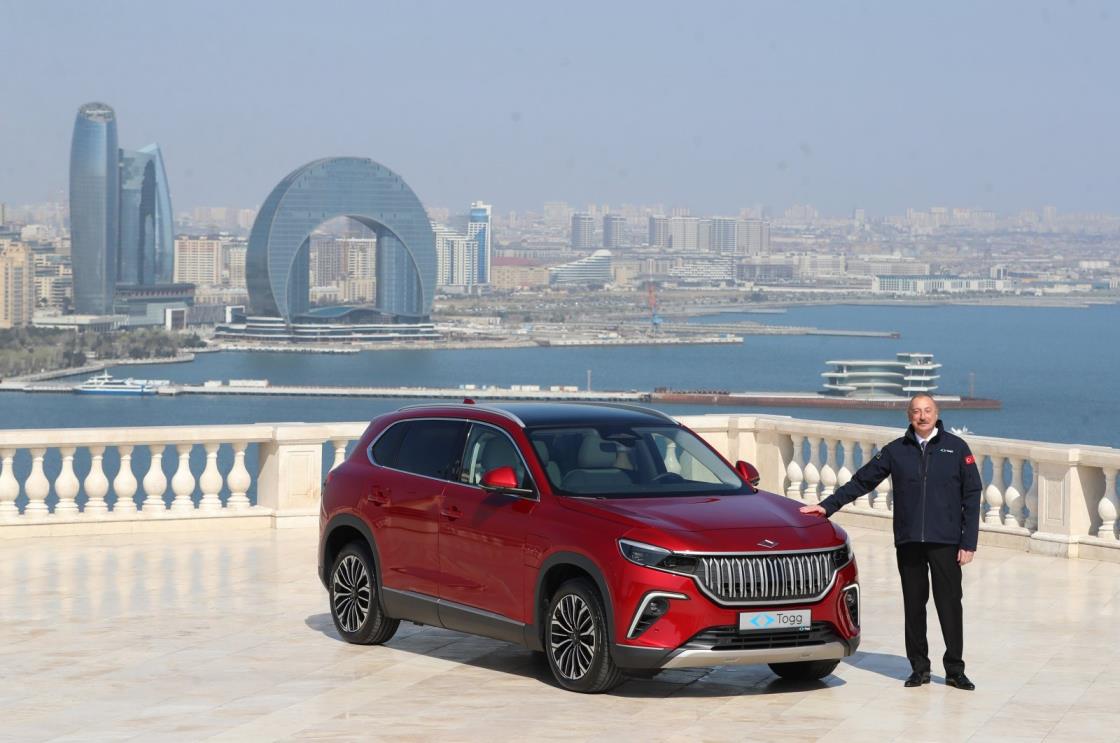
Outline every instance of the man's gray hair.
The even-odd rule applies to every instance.
[[[933,396],[927,393],[922,392],[914,395],[910,400],[908,404],[908,409],[913,406],[918,400],[924,398],[930,400],[936,410],[939,410],[939,406]]]

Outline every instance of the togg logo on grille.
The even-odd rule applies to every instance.
[[[767,549],[771,549],[778,546],[778,542],[770,539],[765,539],[757,544]]]

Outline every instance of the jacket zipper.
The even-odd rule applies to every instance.
[[[921,521],[921,542],[925,543],[926,507],[926,483],[928,471],[927,460],[927,451],[930,445],[928,440],[923,448],[919,443],[920,453],[921,489],[921,508],[922,512]]]

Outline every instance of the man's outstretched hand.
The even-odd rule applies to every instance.
[[[972,561],[975,552],[963,549],[959,549],[958,554],[958,563],[962,567]]]
[[[809,505],[799,508],[800,512],[804,514],[814,514],[826,517],[827,513],[823,507],[819,505]]]

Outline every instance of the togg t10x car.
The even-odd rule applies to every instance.
[[[660,669],[763,662],[782,678],[813,679],[825,676],[857,648],[860,639],[858,570],[844,531],[826,520],[800,514],[795,501],[757,489],[758,472],[744,461],[733,466],[703,440],[667,415],[634,406],[590,404],[470,404],[412,406],[374,419],[347,460],[327,476],[320,515],[319,571],[338,633],[350,643],[377,644],[389,641],[403,620],[499,639],[543,652],[558,684],[577,692],[604,692],[628,675],[649,677]]]

